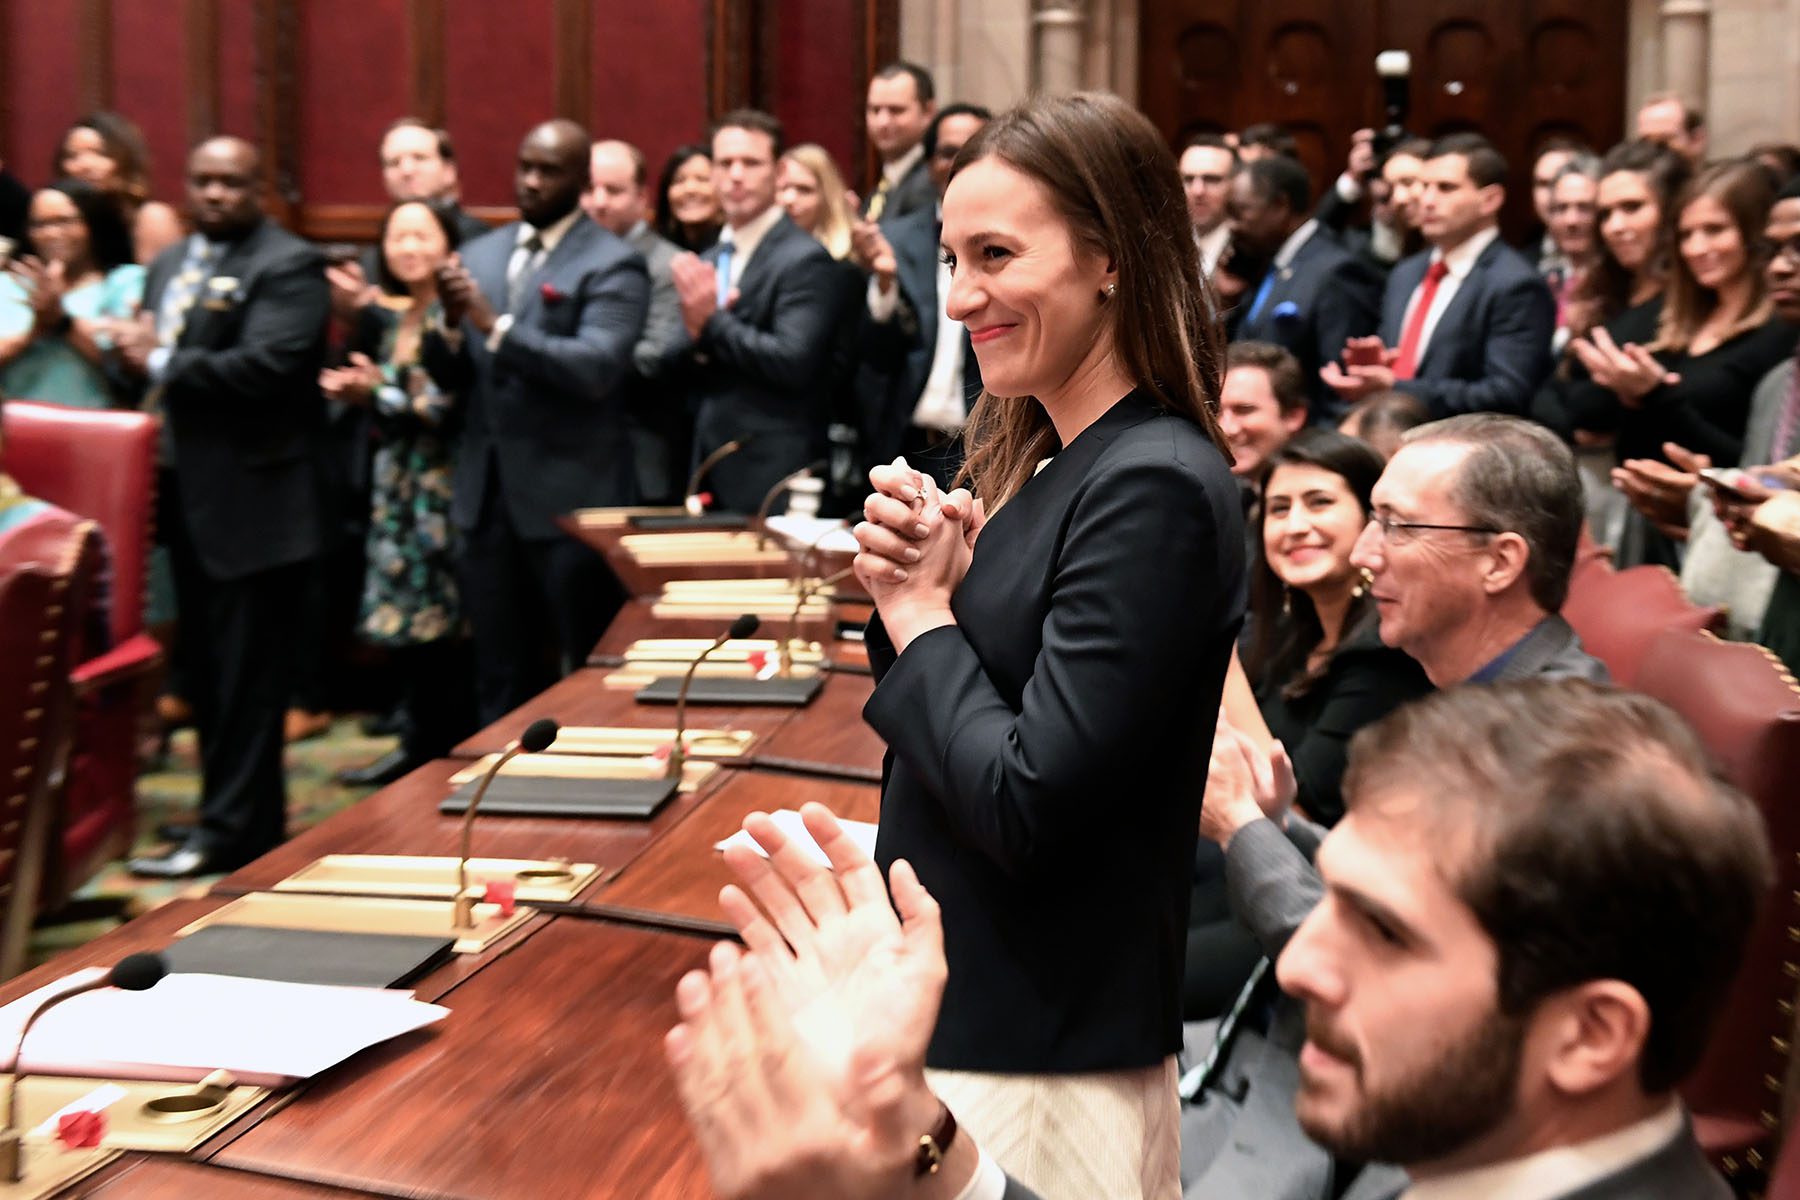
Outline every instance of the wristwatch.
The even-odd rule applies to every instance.
[[[940,1103],[941,1116],[933,1129],[920,1137],[914,1168],[915,1179],[936,1174],[940,1169],[949,1151],[957,1133],[957,1123],[948,1106]]]

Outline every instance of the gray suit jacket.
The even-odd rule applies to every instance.
[[[1292,1108],[1298,1085],[1297,1055],[1304,1038],[1303,1006],[1284,995],[1277,1000],[1266,1038],[1245,1032],[1235,1040],[1213,1087],[1182,1113],[1183,1183],[1189,1197],[1254,1195],[1275,1200],[1315,1200],[1330,1193],[1334,1163],[1299,1127]],[[1232,839],[1225,853],[1227,889],[1232,910],[1258,940],[1267,956],[1274,960],[1323,895],[1324,887],[1312,860],[1327,830],[1298,816],[1290,816],[1285,830],[1266,819],[1242,828]],[[1554,614],[1545,618],[1514,647],[1490,682],[1569,677],[1611,682],[1604,666],[1581,649],[1579,638],[1565,620]],[[1364,1198],[1396,1195],[1406,1178],[1397,1168],[1375,1163],[1363,1169],[1350,1195]],[[1195,1062],[1212,1043],[1207,1030],[1189,1027],[1189,1046]]]
[[[673,282],[671,263],[682,250],[656,232],[647,222],[627,234],[626,242],[643,256],[648,270],[650,293],[644,328],[632,352],[632,370],[624,385],[625,407],[639,499],[650,504],[674,503],[680,498],[689,470],[688,444],[691,438],[691,421],[678,386],[670,378],[690,342],[681,314],[679,294]]]

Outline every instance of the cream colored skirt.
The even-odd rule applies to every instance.
[[[931,1087],[953,1112],[957,1121],[1007,1173],[1046,1200],[1181,1200],[1176,1059],[1171,1056],[1158,1066],[1128,1071],[1049,1075],[1018,1075],[928,1070]]]

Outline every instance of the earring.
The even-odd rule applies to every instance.
[[[1291,588],[1284,583],[1282,593],[1281,613],[1283,617],[1287,617],[1291,616]]]
[[[1361,568],[1359,574],[1359,579],[1351,594],[1354,599],[1359,599],[1367,594],[1372,584],[1372,572],[1366,568]]]
[[[1105,296],[1110,299],[1116,296],[1117,292],[1117,284],[1116,283],[1109,283],[1105,292]]]

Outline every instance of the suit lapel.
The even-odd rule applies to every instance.
[[[1429,261],[1429,255],[1419,255],[1396,267],[1386,298],[1385,310],[1383,314],[1383,341],[1390,348],[1397,348],[1402,339],[1407,305],[1422,281]]]
[[[773,224],[755,248],[754,252],[740,274],[737,287],[740,305],[759,297],[766,288],[765,280],[773,280],[778,274],[777,269],[771,265],[782,243],[792,234],[808,237],[784,215]]]
[[[476,248],[477,254],[464,256],[464,262],[475,282],[496,312],[504,312],[508,297],[507,278],[507,266],[516,247],[520,221],[502,227],[499,236],[484,240]]]
[[[522,285],[519,306],[513,315],[520,320],[526,314],[542,307],[542,286],[562,265],[583,252],[591,235],[597,228],[584,216],[577,219],[534,271],[529,272]]]
[[[1500,242],[1496,237],[1481,253],[1443,312],[1419,361],[1417,374],[1423,375],[1442,347],[1453,346],[1485,286],[1485,276],[1494,255],[1498,253]]]
[[[232,293],[242,292],[242,281],[253,261],[255,247],[260,242],[263,226],[258,228],[227,248],[213,264],[199,285],[182,326],[176,345],[185,346],[193,344],[197,330],[203,328],[213,316],[213,310],[207,306],[219,292]],[[214,288],[214,281],[232,281],[229,287]]]

